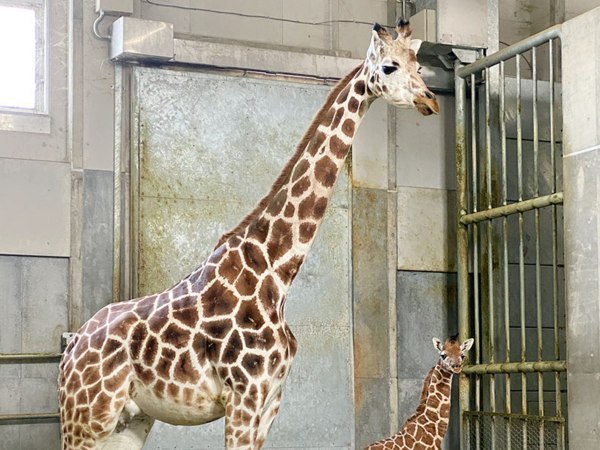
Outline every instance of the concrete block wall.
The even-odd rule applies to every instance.
[[[566,22],[563,26],[563,72],[564,154],[563,159],[565,204],[564,208],[565,226],[565,269],[567,289],[567,330],[568,370],[567,374],[569,419],[568,425],[570,449],[588,449],[600,447],[600,392],[598,388],[600,381],[600,261],[600,44],[600,7]]]

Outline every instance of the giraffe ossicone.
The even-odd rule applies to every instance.
[[[440,450],[442,442],[447,430],[449,421],[451,398],[451,387],[453,375],[461,372],[463,361],[474,342],[472,338],[460,343],[457,336],[449,337],[443,344],[438,338],[433,338],[433,345],[439,353],[438,363],[429,371],[423,383],[420,401],[415,413],[407,419],[402,428],[397,434],[369,445],[365,450],[420,450],[433,449]]]
[[[261,449],[279,408],[283,385],[296,351],[296,341],[285,319],[284,306],[287,293],[311,246],[324,215],[335,183],[360,123],[372,101],[381,96],[392,104],[413,107],[426,115],[440,111],[437,102],[419,75],[416,54],[418,42],[411,42],[409,24],[402,22],[397,27],[398,38],[394,39],[383,27],[375,26],[366,60],[340,81],[332,90],[293,154],[268,193],[239,225],[223,236],[205,262],[185,279],[161,293],[105,306],[82,326],[66,349],[60,363],[59,396],[63,449],[142,448],[154,420],[181,425],[199,425],[225,416],[225,441],[227,448]]]

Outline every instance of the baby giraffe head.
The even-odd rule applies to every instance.
[[[468,339],[461,343],[458,340],[458,335],[448,338],[443,344],[438,338],[433,338],[433,345],[438,350],[440,357],[439,363],[444,369],[457,374],[461,372],[463,360],[473,344],[474,340],[473,338]]]
[[[369,90],[375,95],[396,106],[415,107],[421,114],[426,115],[439,112],[439,106],[434,94],[430,91],[420,76],[420,67],[416,55],[421,45],[421,41],[417,39],[411,39],[411,31],[409,23],[401,18],[396,27],[397,36],[395,39],[380,25],[376,23],[373,27],[371,43],[367,53],[366,63],[368,72],[367,77]]]

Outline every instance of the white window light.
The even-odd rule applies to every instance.
[[[0,112],[9,113],[47,113],[46,84],[46,56],[45,47],[46,37],[45,14],[45,0],[0,0]]]

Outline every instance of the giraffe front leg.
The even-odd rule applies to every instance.
[[[277,393],[273,397],[270,403],[266,406],[260,419],[257,438],[256,443],[256,448],[260,449],[263,446],[273,422],[279,411],[281,400],[281,396],[282,392],[280,388]]]
[[[281,394],[280,390],[265,400],[261,394],[261,390],[255,385],[250,385],[247,389],[240,391],[231,391],[226,395],[225,432],[225,443],[227,449],[261,449],[271,425],[279,409]]]

